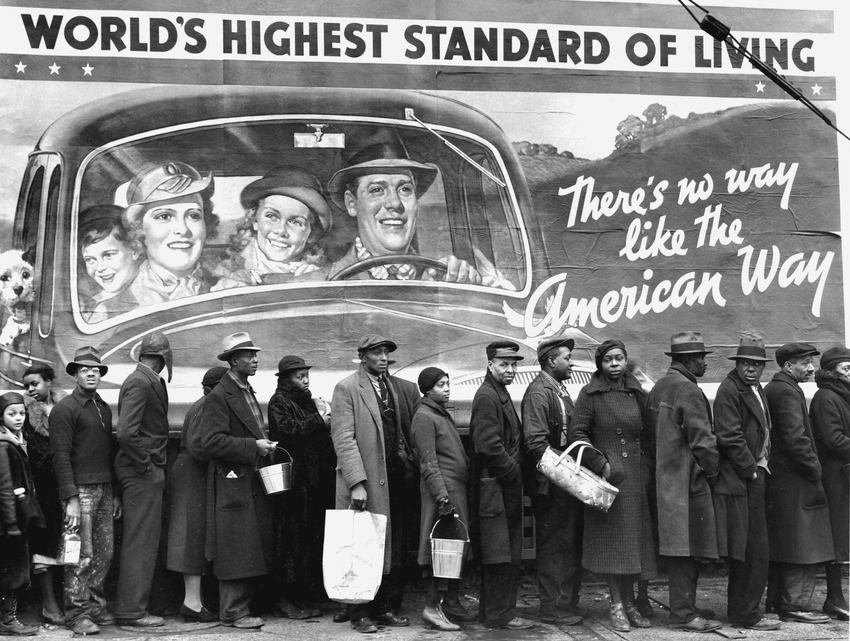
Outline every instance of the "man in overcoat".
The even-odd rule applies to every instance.
[[[767,602],[768,608],[779,610],[781,620],[808,623],[827,623],[830,616],[812,611],[812,600],[815,584],[816,564],[833,560],[834,552],[827,501],[821,482],[822,468],[817,455],[804,392],[798,383],[812,380],[814,370],[813,357],[820,353],[808,343],[793,342],[784,344],[776,350],[776,359],[781,369],[765,387],[771,419],[771,472],[766,485],[767,520],[771,562]]]
[[[332,411],[331,434],[337,457],[336,509],[366,510],[387,516],[387,530],[382,583],[372,602],[350,606],[348,612],[352,627],[360,633],[376,632],[375,621],[391,626],[409,626],[409,619],[398,614],[403,596],[404,513],[413,491],[418,495],[418,482],[414,488],[408,484],[408,471],[412,463],[410,425],[420,399],[417,384],[387,374],[389,354],[398,348],[394,342],[376,334],[366,334],[358,343],[358,352],[361,362],[359,369],[335,385],[331,403]]]
[[[166,381],[159,375],[167,367],[169,382],[172,370],[172,354],[168,339],[158,330],[142,339],[137,368],[125,379],[119,392],[117,438],[119,450],[115,460],[116,475],[122,487],[124,510],[124,534],[121,553],[115,615],[121,625],[140,627],[163,626],[164,618],[147,613],[161,538],[163,495],[165,487],[168,433],[168,396]]]
[[[482,566],[479,619],[487,628],[528,629],[536,624],[516,615],[516,604],[522,556],[523,480],[522,427],[506,386],[514,381],[518,360],[522,360],[517,343],[509,341],[498,341],[487,345],[488,368],[484,380],[473,398],[470,427],[472,454],[470,465],[470,512],[477,528],[476,551]]]
[[[537,580],[540,599],[540,618],[544,622],[578,625],[586,613],[578,604],[582,573],[581,558],[581,545],[583,525],[583,505],[566,491],[553,484],[540,472],[536,471],[532,496],[536,526],[536,554]],[[528,387],[522,401],[522,422],[524,446],[529,458],[529,464],[534,470],[548,447],[561,451],[566,447],[569,422],[573,409],[573,402],[565,386],[572,375],[571,353],[575,345],[573,338],[553,337],[541,341],[537,348],[537,356],[541,371]]]
[[[696,605],[696,593],[700,561],[719,559],[716,527],[711,487],[718,480],[719,458],[716,440],[712,429],[711,408],[696,380],[706,372],[705,356],[709,353],[699,332],[685,331],[671,336],[671,351],[664,353],[672,358],[671,366],[650,392],[648,403],[649,423],[655,445],[655,465],[660,554],[667,557],[671,619],[671,628],[699,632],[708,632],[722,627],[720,622],[702,616]]]
[[[741,338],[736,354],[729,359],[735,361],[735,367],[720,384],[714,401],[715,434],[720,455],[720,475],[714,490],[715,510],[719,531],[720,555],[728,557],[730,566],[727,594],[727,614],[733,626],[759,630],[773,630],[780,627],[780,622],[762,617],[758,609],[767,584],[769,557],[764,495],[770,448],[770,422],[766,395],[758,383],[768,360],[762,338]]]
[[[271,508],[256,468],[271,465],[275,443],[269,440],[261,408],[247,379],[256,373],[258,364],[257,349],[246,332],[238,332],[224,338],[218,360],[227,362],[229,370],[206,398],[199,421],[205,426],[200,436],[200,450],[210,461],[208,484],[213,493],[208,502],[206,556],[214,561],[214,572],[219,582],[220,609],[219,616],[221,624],[239,628],[256,628],[265,624],[262,618],[250,614],[254,578],[268,574],[272,558],[272,524]]]

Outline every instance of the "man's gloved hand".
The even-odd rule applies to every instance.
[[[438,512],[440,517],[448,515],[454,513],[454,507],[449,498],[445,497],[437,502]]]

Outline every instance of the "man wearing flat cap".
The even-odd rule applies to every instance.
[[[219,581],[220,610],[219,617],[223,625],[241,628],[256,628],[265,624],[262,618],[251,615],[250,606],[253,595],[255,578],[267,574],[271,566],[273,521],[270,505],[257,469],[271,464],[275,444],[269,439],[261,409],[248,379],[257,372],[259,350],[246,332],[238,332],[224,338],[218,360],[227,362],[229,370],[206,398],[200,420],[204,427],[200,440],[201,453],[211,460],[210,474],[213,478],[214,506],[207,525],[207,557],[213,560],[214,572]]]
[[[55,405],[49,416],[50,445],[59,496],[63,503],[66,527],[77,530],[81,540],[80,564],[65,566],[64,579],[64,605],[67,625],[76,635],[98,634],[100,625],[112,625],[115,618],[107,611],[104,585],[113,555],[113,519],[121,517],[119,490],[113,466],[112,412],[97,392],[101,378],[109,369],[101,363],[99,351],[93,347],[82,347],[76,351],[74,358],[66,367],[66,372],[76,380],[75,390]]]
[[[799,384],[813,379],[814,368],[813,359],[819,353],[813,345],[799,342],[785,343],[776,350],[776,361],[781,369],[765,387],[772,426],[770,437],[771,443],[770,475],[766,485],[767,520],[770,554],[770,574],[766,607],[779,611],[781,620],[815,624],[829,622],[827,614],[813,612],[812,605],[817,564],[834,560],[834,551],[827,500],[821,483],[822,469],[816,450],[805,395]]]
[[[406,626],[410,621],[397,613],[403,597],[404,512],[412,496],[418,496],[418,482],[408,485],[408,471],[412,466],[410,425],[420,399],[418,387],[413,383],[387,374],[389,354],[397,349],[395,342],[376,334],[366,334],[358,343],[360,368],[335,386],[331,403],[332,413],[331,434],[337,457],[336,509],[366,510],[387,516],[387,529],[382,583],[372,602],[349,606],[348,614],[352,627],[359,632],[368,633],[376,631],[375,621],[391,626]]]
[[[667,557],[671,619],[670,628],[698,632],[709,632],[721,627],[721,623],[710,618],[711,613],[696,608],[696,595],[700,561],[719,559],[719,552],[711,488],[717,481],[719,470],[719,454],[712,426],[711,407],[696,381],[706,372],[705,356],[711,352],[706,350],[701,332],[685,331],[671,336],[671,349],[666,354],[673,360],[666,374],[655,384],[648,397],[648,412],[651,434],[655,444],[655,468],[660,554]]]
[[[440,258],[446,267],[446,273],[440,278],[434,268],[417,269],[416,229],[420,210],[418,201],[438,176],[438,169],[434,166],[412,160],[403,145],[395,143],[380,143],[365,147],[353,156],[344,168],[336,172],[329,181],[328,190],[334,203],[358,222],[358,235],[348,252],[330,268],[330,277],[334,278],[345,269],[367,260],[384,256],[410,254],[410,261],[375,264],[364,263],[363,269],[353,271],[347,276],[360,279],[405,280],[420,278],[450,282],[477,284],[514,290],[514,286],[504,278],[479,249],[473,247],[469,261],[452,255]]]
[[[507,388],[515,378],[518,361],[524,359],[519,353],[519,345],[511,341],[496,341],[487,346],[488,367],[484,380],[473,398],[469,433],[472,446],[470,465],[470,512],[473,516],[474,543],[476,555],[482,565],[479,619],[488,628],[523,629],[534,627],[534,623],[517,616],[516,607],[522,556],[523,480],[522,426]]]
[[[121,483],[124,508],[124,530],[115,614],[121,624],[138,627],[163,626],[164,620],[147,612],[157,560],[161,534],[163,493],[165,486],[166,450],[169,430],[167,386],[160,373],[167,368],[169,382],[172,374],[172,353],[168,339],[158,330],[144,337],[140,348],[138,365],[123,383],[119,394],[117,436],[119,451],[115,461],[116,475]]]
[[[719,386],[714,403],[715,432],[720,456],[720,475],[714,490],[715,511],[718,525],[720,555],[729,559],[729,572],[727,596],[727,615],[734,626],[757,630],[773,630],[780,627],[780,622],[762,617],[759,608],[767,583],[769,562],[767,528],[765,509],[765,482],[769,473],[770,437],[770,421],[767,398],[759,382],[768,360],[763,340],[757,337],[743,337],[731,360],[736,364]]]
[[[540,618],[544,622],[572,625],[580,623],[586,612],[578,606],[582,570],[581,561],[581,541],[583,526],[583,505],[567,492],[550,482],[541,472],[537,471],[532,496],[536,526],[536,557],[537,579],[540,598]],[[568,427],[574,404],[565,386],[572,376],[571,353],[576,343],[572,338],[554,337],[541,341],[537,348],[537,357],[541,371],[528,387],[522,401],[522,424],[524,445],[530,467],[535,468],[549,446],[561,452],[567,444]]]

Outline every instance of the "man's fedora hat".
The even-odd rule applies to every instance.
[[[252,351],[257,352],[262,350],[253,344],[252,340],[247,332],[238,332],[225,337],[222,342],[222,352],[217,357],[218,360],[226,361],[234,352],[241,351]]]
[[[261,178],[250,183],[243,189],[240,195],[240,201],[243,208],[248,209],[254,207],[264,198],[271,195],[280,195],[295,199],[303,204],[316,215],[325,231],[329,231],[332,226],[332,217],[330,209],[322,193],[321,184],[316,176],[302,168],[294,166],[281,166],[271,170]]]
[[[766,362],[770,360],[767,356],[763,339],[757,337],[753,338],[743,337],[740,342],[736,354],[728,358],[731,360],[744,359],[754,361]]]
[[[95,348],[90,346],[85,346],[76,350],[73,361],[69,362],[66,366],[66,373],[72,376],[74,376],[78,368],[83,366],[87,367],[96,366],[100,369],[101,376],[106,375],[109,367],[102,365],[99,351]]]
[[[306,364],[303,358],[293,355],[288,355],[281,358],[278,364],[278,371],[276,375],[279,377],[292,370],[309,369],[313,366]]]
[[[124,220],[132,222],[153,204],[204,192],[211,196],[214,188],[213,174],[211,173],[204,177],[194,168],[184,162],[167,162],[161,164],[149,165],[140,170],[132,179],[127,190],[127,200],[128,206],[124,214]]]
[[[572,352],[576,343],[573,338],[551,337],[540,342],[537,347],[537,356],[538,362],[542,362],[552,350],[562,346],[566,346]]]
[[[361,150],[349,159],[345,167],[337,171],[331,178],[328,185],[328,191],[334,203],[344,211],[346,210],[344,196],[347,184],[357,177],[374,174],[389,173],[397,173],[401,170],[408,169],[412,174],[416,184],[416,198],[425,193],[437,176],[438,170],[433,166],[411,160],[403,146],[396,143],[381,143],[368,146]]]
[[[358,353],[362,353],[370,349],[381,346],[386,346],[389,352],[394,352],[397,348],[396,343],[377,334],[366,334],[360,340],[357,348]]]
[[[520,348],[518,344],[512,341],[496,341],[487,345],[486,352],[488,360],[499,358],[505,360],[524,360],[524,357],[518,354]]]
[[[705,349],[702,333],[693,331],[686,331],[674,334],[671,338],[671,347],[669,352],[663,352],[669,356],[684,354],[707,354],[713,352]]]

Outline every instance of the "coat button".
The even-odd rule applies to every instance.
[[[621,444],[625,445],[626,442],[625,439],[621,439]]]
[[[382,486],[385,485],[385,480],[380,480],[379,484]]]
[[[627,458],[628,457],[628,453],[627,452],[623,452],[622,455],[623,458]]]
[[[622,434],[622,430],[618,428],[616,431],[617,434]]]

